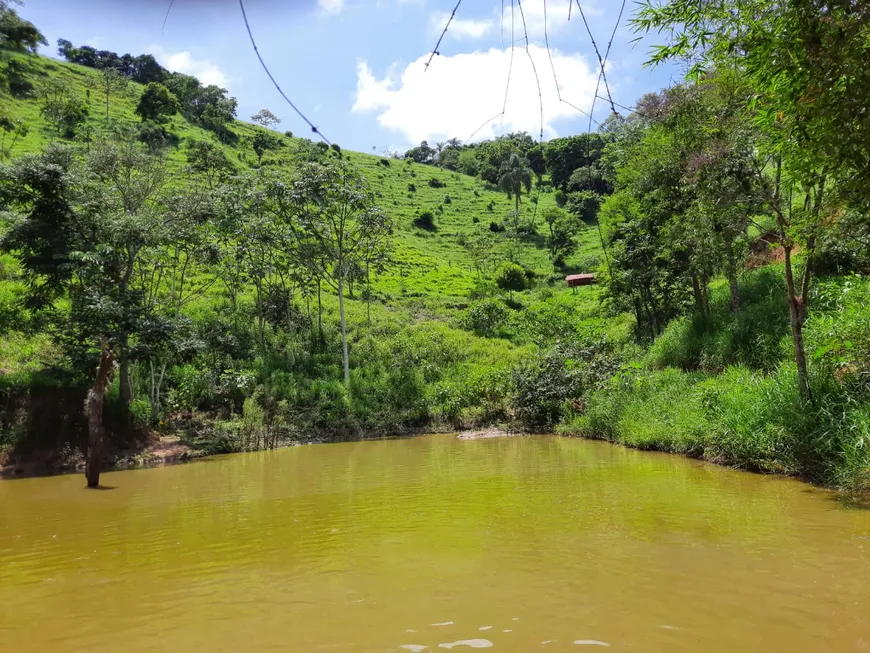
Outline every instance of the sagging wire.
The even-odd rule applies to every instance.
[[[308,124],[312,132],[318,135],[326,144],[331,145],[331,143],[320,131],[290,99],[281,88],[270,71],[259,51],[249,23],[244,4],[244,0],[239,0],[239,3],[244,21],[252,46],[261,65],[269,78],[282,97],[303,121]]]
[[[594,37],[592,33],[581,4],[580,5],[580,0],[575,0],[583,22],[592,44],[600,66],[600,75],[604,82],[605,88],[613,113],[617,113],[613,102],[605,72],[603,60]]]
[[[601,81],[604,75],[604,71],[614,39],[622,18],[626,4],[626,0],[622,0],[621,7],[607,46],[603,60],[601,64],[601,69],[596,83],[595,92],[590,111],[590,121],[587,131],[591,132],[592,115],[594,112],[595,104],[597,99]],[[608,96],[611,94],[608,89]],[[612,97],[611,104],[613,104]]]
[[[436,55],[440,55],[439,48],[442,41],[447,32],[449,27],[453,20],[460,5],[463,0],[458,0],[443,30],[440,35],[432,52],[423,69],[427,71],[433,59]]]

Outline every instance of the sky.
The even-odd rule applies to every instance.
[[[600,68],[575,0],[569,19],[569,0],[522,0],[463,0],[435,56],[431,54],[455,4],[455,0],[243,0],[259,50],[281,88],[327,139],[349,150],[380,153],[405,150],[425,139],[432,143],[455,137],[465,142],[521,130],[544,140],[588,131],[591,120],[581,112],[591,110]],[[19,11],[45,34],[51,44],[41,52],[56,57],[56,39],[132,55],[151,53],[170,70],[196,75],[204,84],[219,84],[239,99],[238,118],[245,120],[264,107],[281,117],[280,130],[317,138],[281,97],[260,66],[246,31],[238,0],[27,0]],[[610,94],[622,114],[643,94],[672,84],[681,76],[676,68],[647,68],[642,65],[659,37],[645,37],[638,43],[628,21],[636,3],[628,0],[605,67]],[[616,23],[622,0],[580,0],[583,11],[603,57]],[[595,101],[593,129],[612,112],[608,99]],[[597,94],[607,97],[603,81]]]

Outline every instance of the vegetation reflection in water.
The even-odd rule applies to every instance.
[[[0,483],[0,646],[15,651],[172,650],[414,651],[489,647],[501,651],[573,650],[580,646],[608,646],[616,650],[861,650],[870,644],[867,593],[870,582],[870,512],[844,509],[825,492],[788,480],[740,473],[677,458],[550,436],[460,442],[450,435],[415,439],[317,446],[212,459],[192,465],[104,475],[109,492],[86,492],[78,475]]]

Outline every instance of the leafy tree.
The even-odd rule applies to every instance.
[[[349,362],[344,297],[344,289],[354,264],[382,257],[389,247],[389,239],[393,226],[392,220],[376,206],[374,196],[360,171],[342,159],[332,159],[319,163],[304,164],[289,185],[276,181],[270,183],[269,190],[275,213],[290,229],[302,262],[338,292],[345,383],[349,383]]]
[[[262,109],[251,117],[251,121],[267,129],[271,129],[282,122],[274,113],[267,109]]]
[[[524,291],[527,285],[527,280],[525,270],[517,264],[510,262],[505,262],[497,269],[495,281],[498,287],[504,291],[508,291],[512,300],[514,291]]]
[[[457,165],[457,171],[470,176],[477,176],[479,169],[479,162],[474,149],[463,149],[458,156]]]
[[[106,114],[106,121],[109,117],[110,99],[112,93],[119,92],[125,89],[128,83],[128,79],[120,74],[115,68],[110,67],[106,67],[100,70],[100,76],[96,85],[105,96]]]
[[[531,170],[526,160],[516,153],[512,153],[510,157],[501,167],[499,171],[499,186],[507,195],[508,199],[514,199],[516,215],[519,215],[520,198],[524,188],[529,193],[531,189]]]
[[[9,49],[36,53],[40,45],[48,45],[48,41],[42,33],[30,22],[22,19],[15,10],[4,4],[0,9],[0,47]]]
[[[2,135],[0,135],[0,156],[4,159],[9,158],[18,140],[27,136],[29,132],[29,126],[23,121],[13,119],[6,115],[0,115],[0,130],[2,130]],[[7,145],[7,136],[12,136],[11,142]]]
[[[434,164],[437,159],[437,151],[433,148],[429,146],[428,142],[424,140],[420,145],[405,152],[404,158],[418,163],[430,165]]]
[[[219,182],[225,181],[226,177],[232,174],[235,169],[223,150],[217,145],[207,140],[190,140],[188,144],[186,155],[189,169],[194,172],[203,176],[209,189],[214,189]]]
[[[135,112],[143,121],[150,120],[159,123],[165,122],[169,117],[179,112],[179,101],[163,84],[152,82],[147,85],[141,96]]]
[[[39,100],[41,114],[45,120],[54,126],[58,133],[70,138],[74,136],[79,126],[84,123],[89,113],[87,105],[68,84],[59,80],[50,80],[41,86],[39,90]]]
[[[566,256],[570,255],[576,248],[576,244],[573,238],[573,224],[564,211],[557,208],[550,208],[543,212],[542,217],[548,228],[547,245],[550,251],[551,258],[554,263],[561,264]]]
[[[783,252],[790,320],[800,395],[806,399],[811,398],[803,331],[807,315],[810,282],[816,245],[830,224],[839,199],[848,196],[859,202],[867,200],[862,190],[870,180],[865,144],[870,136],[870,118],[865,109],[870,83],[866,63],[866,46],[870,21],[870,9],[864,2],[798,2],[776,3],[766,0],[701,4],[676,0],[661,3],[645,2],[634,21],[640,31],[658,30],[670,35],[670,42],[655,49],[650,60],[655,63],[677,58],[695,61],[692,72],[697,78],[716,67],[737,68],[752,91],[746,109],[751,111],[763,137],[756,143],[757,163],[754,167],[765,206],[774,215]],[[802,246],[807,262],[799,278],[792,259],[796,244]]]
[[[565,191],[572,174],[579,168],[593,164],[601,157],[605,144],[605,138],[599,134],[582,134],[575,136],[552,139],[544,145],[544,157],[553,185]]]
[[[77,159],[70,147],[52,145],[39,155],[27,155],[0,169],[0,196],[4,204],[17,210],[20,216],[4,237],[3,248],[18,257],[29,281],[28,304],[34,308],[50,307],[63,294],[69,298],[68,315],[58,314],[57,332],[67,354],[82,361],[82,369],[90,368],[99,359],[94,385],[87,403],[90,436],[86,472],[89,487],[99,483],[99,467],[104,441],[102,422],[102,401],[114,368],[116,355],[126,359],[128,338],[136,329],[142,314],[142,296],[131,287],[131,280],[141,254],[156,241],[162,224],[157,215],[150,212],[124,210],[117,193],[106,183],[112,176],[106,173],[108,159],[117,161],[122,152],[112,153],[109,145],[102,145],[91,154],[97,159],[87,162]]]
[[[257,158],[258,165],[262,165],[262,159],[266,151],[273,150],[277,148],[279,144],[278,138],[268,131],[258,130],[250,140],[251,146]]]

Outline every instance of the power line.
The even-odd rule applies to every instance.
[[[590,112],[590,122],[587,131],[591,133],[591,124],[592,120],[591,115],[594,111],[596,101],[605,66],[610,53],[615,36],[623,15],[626,3],[626,0],[622,0],[622,4],[607,46],[604,57],[596,84],[595,91]]]
[[[576,0],[577,6],[587,32],[590,38],[595,53],[599,62],[600,70],[600,75],[604,82],[606,91],[613,111],[615,114],[616,112],[611,95],[604,67],[604,62],[602,58],[596,42],[590,28],[581,4],[579,0]]]
[[[282,97],[304,122],[308,124],[313,133],[317,134],[323,141],[330,145],[331,143],[288,97],[281,88],[271,73],[260,53],[250,27],[244,4],[244,0],[239,0],[239,3],[245,24],[252,46],[261,65],[269,78]]]
[[[434,49],[423,69],[427,71],[435,55],[440,55],[439,48],[442,41],[448,30],[449,26],[453,20],[462,0],[458,0],[442,32],[437,41]]]
[[[173,7],[175,0],[170,0],[170,2],[165,15],[161,31],[161,34],[163,34],[168,20],[168,18]]]
[[[469,143],[474,137],[478,132],[494,120],[499,117],[503,116],[503,111],[495,115],[483,123],[476,129],[472,133],[465,141],[465,143]]]
[[[514,5],[514,0],[511,0],[511,44],[509,66],[502,112],[501,115],[501,120],[499,128],[499,132],[503,129],[504,116],[506,109],[510,84],[512,72],[515,44],[515,28]]]
[[[547,5],[546,0],[543,1],[544,14],[544,27],[545,45],[559,101],[571,107],[585,116],[587,116],[593,121],[600,125],[592,116],[592,114],[582,109],[562,98],[561,91],[556,72],[551,50],[549,44],[547,22],[548,22],[547,11]],[[570,9],[574,0],[569,0],[569,17],[570,15]]]
[[[540,82],[535,63],[530,51],[528,33],[523,8],[522,10],[521,0],[516,0],[521,16],[525,38],[525,50],[531,64],[535,78],[539,100],[540,122],[539,144],[543,139],[543,129],[544,125],[543,106],[543,101]]]

